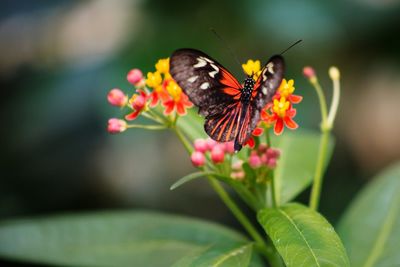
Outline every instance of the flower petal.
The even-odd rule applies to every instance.
[[[165,107],[164,114],[165,115],[170,115],[174,109],[175,105],[175,102],[173,100],[169,100],[165,102],[163,102],[163,106]]]
[[[253,137],[250,137],[245,143],[244,145],[248,145],[250,148],[254,148],[255,146],[255,141]]]
[[[284,123],[282,119],[280,118],[278,118],[275,124],[274,129],[274,133],[277,135],[281,135],[283,131],[284,125]]]
[[[176,102],[177,113],[182,116],[186,114],[186,110],[182,102],[178,102],[177,104]]]
[[[286,115],[291,118],[293,118],[295,115],[296,117],[297,111],[295,108],[291,107],[288,111],[287,109]]]
[[[296,129],[298,128],[298,124],[291,118],[289,116],[285,116],[283,120],[284,120],[284,122],[287,127],[287,128],[292,129]]]
[[[301,102],[303,98],[304,97],[297,95],[293,95],[293,94],[289,96],[290,103],[291,101],[293,104],[297,104]]]
[[[263,133],[264,129],[259,127],[258,127],[254,129],[252,133],[253,136],[261,136]]]
[[[140,110],[136,110],[138,111],[135,111],[125,116],[125,119],[129,121],[134,120],[137,118],[140,112]]]
[[[152,98],[150,105],[150,107],[154,107],[158,104],[159,98],[158,94],[157,92],[153,92],[151,95],[151,100]]]

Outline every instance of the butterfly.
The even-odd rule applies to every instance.
[[[252,75],[247,77],[242,84],[225,68],[215,60],[204,53],[194,49],[179,49],[174,52],[170,58],[170,73],[172,77],[182,89],[189,98],[193,104],[199,108],[199,114],[205,117],[204,129],[209,136],[216,141],[221,142],[225,142],[234,141],[234,147],[235,151],[239,151],[249,138],[259,122],[261,111],[272,99],[283,78],[285,66],[283,57],[279,55],[272,56],[262,69],[258,79],[254,80]]]

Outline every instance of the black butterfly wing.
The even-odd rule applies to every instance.
[[[275,94],[281,83],[284,76],[285,66],[283,57],[279,55],[274,55],[276,56],[271,57],[267,63],[263,68],[261,73],[254,86],[252,97],[252,105],[259,111],[265,107],[267,103],[271,102],[272,98]]]
[[[204,116],[213,116],[224,113],[228,106],[239,101],[241,90],[242,88],[239,82],[219,63],[204,53],[200,51],[192,49],[179,49],[173,53],[170,59],[170,73],[173,78],[188,96],[191,101],[199,108],[199,113]]]

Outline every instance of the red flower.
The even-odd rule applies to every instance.
[[[167,100],[162,103],[165,108],[164,112],[165,116],[171,114],[175,109],[180,116],[187,114],[186,113],[186,108],[190,107],[194,106],[193,105],[185,94],[183,93],[181,88],[177,85],[175,81],[171,80],[168,84],[166,88],[171,98]]]
[[[129,101],[133,110],[135,110],[133,112],[125,116],[125,119],[128,120],[132,120],[136,119],[139,114],[146,108],[146,103],[149,97],[145,92],[141,90],[136,90],[140,93],[138,94],[134,94]]]
[[[298,124],[292,119],[296,114],[296,109],[294,109],[291,103],[288,100],[287,102],[285,97],[281,97],[280,100],[274,98],[273,104],[267,105],[267,108],[262,111],[261,116],[262,120],[268,124],[274,124],[274,131],[276,135],[280,135],[283,131],[285,125],[288,129],[294,129],[298,128]]]
[[[153,88],[153,90],[150,94],[151,101],[150,103],[150,107],[153,107],[157,105],[159,101],[164,102],[168,100],[169,100],[169,95],[166,89],[167,86],[171,80],[172,79],[165,79],[162,83],[162,85],[157,86]]]
[[[296,110],[292,105],[302,102],[302,96],[292,94],[295,89],[293,80],[286,81],[286,79],[283,79],[281,84],[273,98],[273,102],[266,105],[266,107],[262,110],[261,115],[261,120],[271,125],[274,124],[274,131],[276,135],[280,135],[283,131],[285,125],[288,129],[294,129],[298,128],[298,124],[292,119],[296,114]]]

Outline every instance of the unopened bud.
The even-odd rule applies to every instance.
[[[128,72],[127,77],[128,82],[136,86],[140,84],[143,79],[143,73],[138,69],[133,69]]]
[[[191,156],[191,160],[192,164],[196,167],[200,167],[204,165],[205,163],[205,158],[204,154],[198,151],[194,151],[196,152],[193,152]]]
[[[222,145],[216,145],[212,148],[211,153],[211,159],[215,164],[222,163],[224,160],[224,151]]]
[[[108,101],[111,105],[121,107],[125,106],[128,100],[128,98],[120,89],[116,88],[114,88],[108,93],[107,98]]]
[[[120,133],[126,130],[127,126],[127,123],[123,120],[115,118],[112,118],[108,120],[108,127],[107,129],[109,133],[114,134]]]
[[[340,79],[340,73],[338,68],[334,66],[333,66],[329,68],[329,75],[332,80],[336,80]]]

